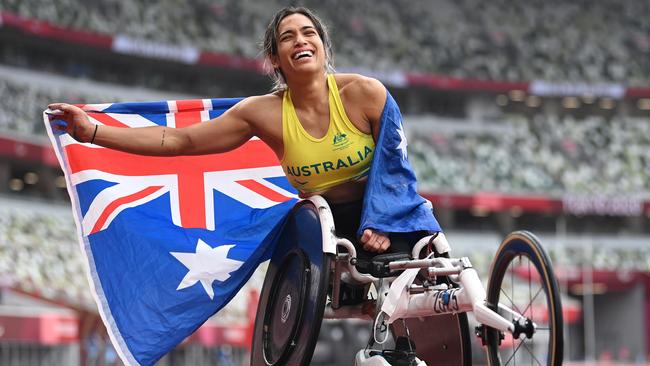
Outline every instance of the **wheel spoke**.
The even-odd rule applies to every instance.
[[[521,346],[523,343],[524,342],[520,343],[520,344],[517,348],[517,350],[515,350],[515,345],[514,338],[512,343],[513,353],[512,351],[513,355],[513,356],[515,355],[517,351]],[[516,357],[514,357],[514,358],[513,361],[514,359],[513,365],[517,366],[516,365]]]
[[[514,266],[510,270],[510,302],[512,303],[512,307],[516,309],[517,307],[514,300],[515,296],[515,275]],[[512,347],[512,355],[514,356],[517,351],[515,349],[515,343],[513,338]],[[521,263],[521,256],[520,256],[516,258],[520,261],[518,262]],[[517,365],[517,358],[515,358],[514,366],[515,365]],[[519,347],[516,348],[519,349]]]
[[[538,365],[542,365],[542,364],[537,358],[530,348],[524,343],[526,342],[522,342],[522,343],[524,347],[528,352],[531,356],[532,357],[531,362],[532,363],[533,359]]]
[[[531,308],[530,312],[531,314],[530,316],[531,322],[533,318],[534,320],[534,313],[533,315],[534,307],[532,307],[533,300],[535,299],[531,299],[531,285],[532,281],[531,272],[531,263],[529,259],[528,264],[528,285],[530,304],[527,306]],[[527,309],[523,310],[527,312]],[[535,339],[531,339],[532,342]],[[531,366],[532,364],[532,359],[531,361]],[[535,298],[538,295],[536,294]]]
[[[530,288],[530,284],[532,281],[532,277],[530,277],[530,261],[528,261],[528,297],[530,300],[530,294],[532,293]],[[529,307],[532,302],[532,300],[529,301],[531,302],[528,305]],[[524,311],[528,310],[528,308],[527,307]],[[531,313],[531,318],[533,317]],[[532,310],[531,308],[531,312],[532,314]]]
[[[510,357],[506,361],[504,365],[507,365],[510,361],[516,354],[516,353],[523,344],[521,341],[515,350],[514,345],[515,342],[513,340],[513,351]],[[516,357],[514,363],[516,364]]]
[[[513,266],[510,270],[510,298],[512,299],[512,303],[513,307],[515,304],[515,300],[514,302],[515,296],[515,273],[514,269],[517,267]],[[521,263],[521,256],[517,256],[517,260]]]
[[[515,311],[523,315],[523,314],[519,309],[511,297],[502,289],[501,288],[501,293],[507,298]]]
[[[532,313],[532,305],[534,302],[534,301],[539,295],[543,290],[543,289],[541,286],[540,289],[536,292],[535,296],[531,299],[530,299],[528,304],[524,310],[525,311],[520,314],[524,315],[525,312],[530,308]],[[531,317],[529,318],[533,319],[532,314],[531,312]]]
[[[531,363],[535,362],[535,364],[542,366],[543,364],[535,355],[531,349],[527,346],[525,341],[521,340],[515,349],[514,341],[513,344],[513,349],[512,353],[509,358],[508,358],[504,364],[504,366],[509,364],[511,360],[513,361],[513,365],[516,365],[516,355],[519,350],[519,349],[523,347],[531,357]]]

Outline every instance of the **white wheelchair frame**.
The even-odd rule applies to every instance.
[[[313,196],[296,204],[282,232],[278,233],[280,241],[267,271],[256,316],[250,365],[259,366],[303,365],[310,361],[317,341],[322,319],[338,319],[355,318],[373,320],[373,337],[365,348],[356,354],[356,366],[385,366],[395,360],[406,360],[412,364],[440,363],[466,366],[471,363],[471,347],[466,313],[472,312],[479,325],[475,333],[485,346],[489,366],[508,364],[522,347],[529,350],[523,356],[549,366],[561,366],[563,353],[561,300],[550,260],[534,234],[519,230],[507,236],[497,250],[492,262],[487,292],[468,258],[449,258],[450,247],[443,233],[419,239],[409,256],[377,256],[371,260],[370,274],[361,273],[357,268],[357,250],[350,240],[336,237],[333,216],[327,203],[321,196]],[[503,288],[516,288],[514,281],[511,287],[503,287],[506,272],[512,275],[526,260],[528,264],[528,296],[531,296],[532,269],[539,275],[539,289],[520,310],[513,294],[509,298]],[[501,349],[505,334],[511,334],[518,344],[512,351]],[[389,330],[396,336],[394,349],[385,348]],[[376,291],[375,299],[359,297],[372,285]],[[534,306],[543,306],[547,316],[540,319],[538,310],[532,312]],[[502,305],[501,293],[513,306]],[[377,330],[385,336],[380,342],[377,336]],[[413,341],[425,345],[416,350]],[[382,344],[382,349],[371,349],[375,344]],[[542,291],[546,297],[545,303],[540,295]],[[543,339],[530,348],[530,343]],[[539,330],[541,335],[532,338]]]
[[[456,258],[435,257],[429,256],[424,259],[401,260],[388,263],[390,271],[416,269],[420,271],[424,270],[428,277],[447,276],[453,282],[460,285],[456,288],[450,288],[445,284],[433,286],[425,286],[396,280],[400,277],[378,278],[371,275],[360,273],[350,260],[357,255],[355,246],[347,239],[337,238],[334,232],[333,218],[327,203],[320,195],[308,198],[316,207],[320,215],[323,238],[323,251],[334,255],[335,260],[331,301],[325,309],[324,319],[358,318],[378,320],[382,315],[382,305],[390,294],[407,294],[408,298],[405,312],[399,315],[400,319],[472,312],[479,323],[505,333],[510,333],[516,338],[526,332],[535,332],[537,324],[528,320],[525,316],[505,305],[499,303],[498,308],[512,316],[513,321],[509,321],[488,307],[486,303],[486,291],[468,257]],[[341,282],[353,284],[373,284],[377,292],[376,310],[372,314],[362,305],[349,305],[339,307]],[[439,233],[436,237],[430,236],[424,237],[417,242],[412,251],[412,258],[419,258],[421,251],[431,243],[439,254],[450,253],[450,247],[443,233]],[[379,366],[390,365],[383,357],[369,354],[369,349],[359,351],[355,361],[357,366]],[[424,361],[418,361],[418,365],[427,365]],[[407,276],[407,270],[399,276]],[[401,288],[394,287],[399,281]]]

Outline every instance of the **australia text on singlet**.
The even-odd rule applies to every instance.
[[[282,118],[283,128],[284,155],[281,164],[290,183],[299,191],[305,193],[311,193],[321,191],[339,184],[359,179],[368,175],[375,147],[373,136],[359,131],[349,119],[346,114],[339,94],[334,75],[329,74],[327,78],[329,93],[330,121],[328,130],[325,136],[321,138],[314,138],[303,127],[299,120],[291,99],[291,92],[288,88],[284,93]]]

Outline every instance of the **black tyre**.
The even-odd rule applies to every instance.
[[[279,243],[269,264],[261,294],[256,317],[251,356],[251,366],[276,365],[308,365],[312,357],[319,333],[326,301],[330,274],[331,255],[323,253],[320,221],[315,207],[310,201],[300,201],[292,211],[281,234]]]
[[[538,326],[533,332],[531,326],[522,328],[522,333],[517,339],[508,334],[504,335],[495,329],[485,328],[488,362],[489,366],[522,364],[531,365],[561,365],[563,358],[563,325],[561,300],[558,285],[548,256],[534,235],[526,231],[516,231],[507,236],[498,249],[492,264],[487,292],[487,303],[495,310],[499,302],[524,316]],[[498,313],[508,320],[513,320],[513,316],[498,308]]]

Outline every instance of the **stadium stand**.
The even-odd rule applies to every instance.
[[[557,196],[568,194],[612,196],[627,194],[642,197],[649,197],[650,152],[646,147],[650,142],[650,122],[647,118],[587,116],[579,119],[569,115],[537,114],[531,117],[524,115],[504,115],[502,120],[483,124],[483,128],[476,129],[468,128],[459,129],[440,122],[440,118],[431,117],[424,123],[409,124],[411,155],[422,189],[430,191],[540,193]],[[467,125],[468,121],[458,121],[454,126]]]
[[[69,209],[64,206],[58,206],[3,199],[0,208],[0,276],[10,284],[30,293],[40,293],[44,297],[85,306],[93,306],[93,301],[87,290],[88,283],[84,275],[85,270],[82,258],[77,242],[75,229],[71,222]]]
[[[0,114],[0,131],[28,136],[45,135],[42,113],[49,103],[56,100],[63,100],[79,104],[106,102],[133,101],[177,99],[187,99],[192,97],[188,94],[168,93],[142,88],[128,88],[114,84],[104,84],[92,81],[67,77],[63,77],[49,73],[36,73],[19,68],[0,65],[0,97],[4,113]],[[14,108],[10,106],[21,106],[21,108]]]
[[[585,82],[622,82],[629,85],[648,85],[650,71],[650,28],[639,14],[650,14],[648,2],[638,0],[621,2],[613,0],[594,2],[584,0],[570,3],[557,0],[514,4],[505,0],[486,2],[475,0],[452,1],[442,0],[414,3],[404,6],[399,2],[383,0],[379,1],[331,2],[310,1],[298,2],[311,7],[325,19],[332,29],[338,64],[342,68],[360,66],[380,71],[401,70],[443,74],[458,77],[497,80],[534,80]],[[34,18],[71,28],[148,40],[162,44],[191,45],[205,50],[254,58],[259,56],[258,42],[273,10],[285,4],[277,0],[261,3],[253,1],[194,1],[191,6],[180,6],[174,1],[98,1],[90,5],[77,0],[51,2],[10,0],[5,2],[3,10],[28,18]],[[341,17],[337,11],[346,8],[346,17]]]

